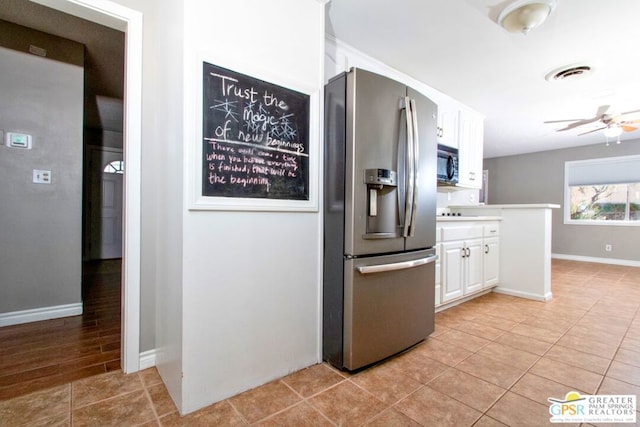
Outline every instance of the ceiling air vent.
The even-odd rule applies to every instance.
[[[576,65],[566,66],[552,71],[545,76],[545,80],[552,82],[559,81],[574,80],[578,79],[583,78],[593,73],[593,68],[588,65],[580,64],[582,65]]]

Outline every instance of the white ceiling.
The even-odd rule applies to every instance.
[[[496,23],[498,13],[513,0],[331,0],[327,7],[327,32],[338,39],[443,92],[485,115],[485,157],[494,157],[566,147],[604,143],[605,138],[601,131],[582,136],[576,135],[595,127],[584,127],[563,132],[554,132],[564,124],[544,124],[550,120],[590,118],[600,105],[612,105],[610,112],[623,112],[640,109],[640,0],[558,0],[555,10],[543,25],[526,35],[509,33]],[[571,81],[547,82],[544,77],[552,70],[575,63],[591,65],[595,71],[592,75]],[[623,134],[621,140],[640,139],[640,130]]]

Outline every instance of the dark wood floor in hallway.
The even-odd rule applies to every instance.
[[[120,369],[121,317],[121,259],[115,260],[85,262],[83,276],[83,296],[84,306],[83,315],[17,325],[0,328],[0,400],[6,399],[94,375]]]

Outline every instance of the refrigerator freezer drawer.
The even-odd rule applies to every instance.
[[[403,350],[425,339],[434,330],[435,252],[434,248],[417,252],[345,260],[345,281],[343,363],[345,368],[353,370],[369,365]]]

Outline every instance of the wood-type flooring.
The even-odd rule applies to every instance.
[[[85,262],[83,272],[82,287],[84,307],[82,315],[10,326],[0,328],[0,400],[6,399],[63,384],[79,379],[120,369],[121,339],[121,259]]]

